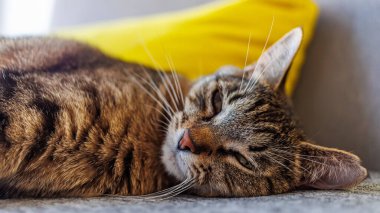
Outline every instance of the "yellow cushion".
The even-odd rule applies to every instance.
[[[174,66],[178,72],[192,79],[203,75],[212,73],[221,66],[229,64],[241,67],[245,65],[248,42],[251,36],[247,64],[256,61],[262,51],[273,21],[273,26],[267,47],[293,28],[302,25],[304,32],[304,41],[294,61],[286,83],[286,90],[288,95],[292,94],[305,54],[305,50],[311,39],[318,14],[318,9],[312,0],[223,0],[188,10],[151,16],[143,18],[120,20],[106,23],[63,30],[58,35],[83,41],[95,46],[112,56],[128,61],[140,63],[157,69],[170,70]]]

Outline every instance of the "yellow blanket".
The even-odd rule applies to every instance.
[[[137,62],[158,69],[167,70],[174,69],[178,72],[192,79],[196,78],[202,75],[213,73],[220,66],[229,64],[241,67],[255,61],[260,55],[268,38],[268,47],[288,31],[297,26],[302,26],[304,31],[304,41],[294,61],[286,82],[286,92],[290,95],[294,88],[305,54],[305,50],[311,39],[318,14],[318,7],[310,0],[223,0],[188,10],[157,15],[141,18],[120,20],[91,26],[79,27],[61,31],[58,35],[84,41],[99,48],[108,54],[126,61]]]

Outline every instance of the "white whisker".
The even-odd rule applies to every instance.
[[[265,157],[266,156],[275,163],[276,163],[284,168],[286,168],[286,169],[294,174],[297,174],[287,166],[273,158],[269,155],[264,153]]]
[[[158,71],[162,71],[163,72],[158,72],[159,75],[174,105],[177,111],[179,111],[178,106],[178,101],[173,101],[175,100],[173,96],[174,96],[173,93],[176,95],[174,91],[174,89],[171,82],[168,78],[166,74],[162,73],[165,72],[165,71],[161,65],[155,59],[147,47],[144,41],[141,42],[143,43],[141,43],[144,49],[144,50],[154,65],[156,70]],[[168,87],[168,83],[169,85],[172,89],[171,91]],[[165,81],[162,75],[164,75],[166,80]],[[178,99],[179,98],[175,99],[178,100]]]
[[[302,159],[318,164],[326,166],[329,166],[327,167],[332,166],[325,163],[309,159],[310,158],[303,157],[301,156],[305,156],[307,155],[303,155],[297,154],[300,159]],[[285,153],[283,154],[293,155],[293,153],[287,152],[283,150],[277,150],[280,152]],[[312,156],[306,156],[309,157],[314,157]],[[327,158],[326,156],[325,160]],[[316,157],[318,156],[313,156]]]
[[[291,159],[284,157],[280,155],[278,155],[272,152],[268,152],[271,154],[281,158],[290,162],[294,164],[295,166],[295,164]],[[300,165],[299,166],[300,168],[305,171],[310,173],[310,171]]]
[[[250,31],[247,47],[245,61],[243,69],[243,73],[242,78],[239,89],[239,92],[241,92],[242,87],[246,71],[245,67],[247,66],[247,63],[249,55],[250,48],[251,38],[251,33]]]
[[[152,78],[149,74],[145,67],[141,66],[146,75],[148,76],[149,80],[149,81],[140,76],[137,77],[140,77],[140,80],[147,84],[155,91],[158,96],[166,105],[171,111],[172,112],[168,114],[175,114],[175,112],[173,108],[171,106],[169,102],[158,87],[156,83],[154,82]]]
[[[254,75],[253,73],[255,72],[257,67],[259,67],[256,65],[260,65],[259,64],[262,59],[261,55],[262,56],[266,48],[269,41],[270,36],[271,36],[272,31],[274,24],[275,18],[273,15],[272,20],[272,21],[270,29],[267,37],[263,48],[260,56],[253,71],[252,70],[252,74],[244,90],[244,93],[248,92],[247,91],[247,87],[248,89],[250,85]],[[258,79],[262,76],[258,77],[257,81],[256,81],[257,83]]]
[[[137,196],[131,196],[111,195],[105,195],[105,196],[123,200],[128,201],[156,201],[166,199],[168,199],[182,193],[183,192],[189,189],[194,186],[196,182],[194,178],[187,178],[186,180],[181,183],[177,185],[164,190],[145,195]]]
[[[168,62],[171,69],[172,73],[174,77],[175,83],[177,94],[179,94],[180,97],[182,102],[182,107],[184,104],[184,100],[182,88],[181,89],[179,78],[173,61],[171,57],[170,56],[166,56]]]
[[[165,127],[165,130],[168,130],[167,126],[168,126],[171,121],[172,117],[172,116],[166,114],[159,110],[155,107],[148,105],[146,105],[146,106],[151,108],[155,110],[161,115],[162,115],[165,120],[165,121],[159,120],[157,121],[164,126],[161,127]]]
[[[170,81],[169,79],[168,81],[167,75],[161,72],[158,72],[158,73],[165,88],[168,93],[171,100],[177,112],[178,111],[179,111],[178,107],[178,103],[177,100],[179,99],[175,99],[173,93],[175,93],[171,90],[173,89],[172,84]],[[168,86],[169,84],[169,88]]]
[[[173,112],[174,115],[174,112],[168,110],[170,109],[172,110],[171,108],[166,105],[165,101],[163,102],[159,100],[149,91],[143,86],[135,76],[131,76],[132,78],[139,87],[143,90],[155,101],[156,101],[156,103],[162,107],[164,111],[165,110],[170,116]]]

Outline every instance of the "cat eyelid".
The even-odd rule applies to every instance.
[[[234,156],[237,161],[238,161],[240,165],[246,168],[246,169],[253,170],[255,166],[248,160],[245,156],[238,152],[234,152]]]
[[[248,151],[253,152],[262,152],[268,149],[269,147],[266,145],[258,145],[254,146],[249,146]]]
[[[231,95],[229,99],[228,100],[228,104],[231,104],[237,101],[246,97],[246,94],[236,93],[232,95]]]
[[[219,113],[222,109],[223,105],[223,97],[222,90],[219,88],[218,88],[213,91],[211,99],[211,103],[213,108],[213,112],[214,116]]]
[[[229,156],[235,158],[238,163],[245,168],[249,170],[253,170],[254,169],[256,165],[255,165],[250,161],[242,154],[238,151],[230,149],[226,149],[221,147],[216,151],[223,156]]]
[[[203,121],[208,122],[214,117],[222,111],[223,105],[223,96],[222,91],[220,87],[217,87],[211,94],[211,102],[212,114],[211,116],[207,116],[202,118]]]

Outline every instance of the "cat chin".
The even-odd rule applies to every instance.
[[[175,131],[177,132],[172,131],[175,133],[169,134],[168,134],[166,138],[162,147],[162,153],[163,153],[161,158],[167,172],[172,175],[177,179],[180,181],[187,179],[188,167],[185,161],[187,157],[183,155],[188,153],[183,153],[178,151],[177,148],[177,142],[175,141],[178,141],[182,134],[180,131]],[[173,137],[170,136],[175,136]]]

